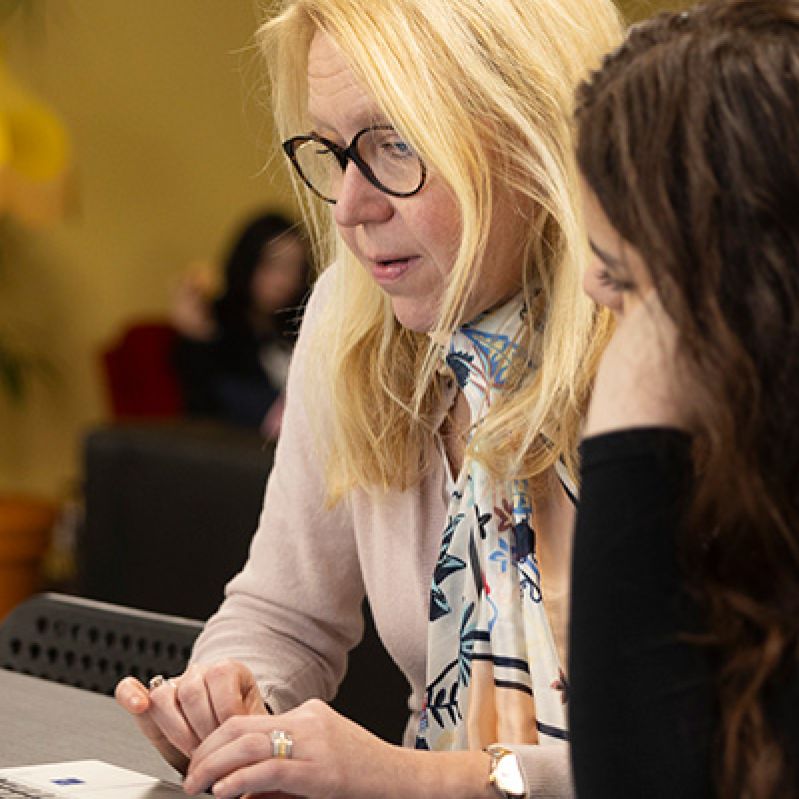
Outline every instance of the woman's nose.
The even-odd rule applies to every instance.
[[[342,174],[338,188],[337,201],[334,208],[334,218],[337,224],[344,227],[352,227],[361,224],[387,221],[392,215],[394,211],[391,198],[372,184],[351,160]]]

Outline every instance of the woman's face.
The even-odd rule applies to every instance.
[[[446,185],[430,170],[424,186],[418,194],[405,198],[392,197],[376,189],[350,161],[342,180],[338,200],[334,208],[334,219],[344,241],[371,277],[390,298],[395,316],[403,326],[419,332],[431,331],[437,324],[441,302],[455,261],[460,239],[461,223],[456,199]],[[373,99],[357,82],[337,45],[326,33],[318,32],[312,42],[308,59],[309,112],[315,132],[343,146],[365,127],[377,124],[390,124]],[[466,305],[464,319],[469,319],[513,296],[521,287],[521,253],[526,229],[525,220],[514,213],[512,197],[499,197],[485,258],[485,266]]]
[[[599,304],[608,307],[618,316],[623,316],[631,311],[634,306],[652,287],[652,282],[643,260],[638,251],[627,242],[610,223],[597,197],[586,181],[582,180],[581,185],[585,224],[591,251],[591,258],[584,276],[584,291]]]
[[[589,241],[594,254],[585,276],[585,290],[595,301],[612,309],[617,317],[615,331],[602,356],[583,433],[589,436],[613,430],[652,426],[689,427],[685,397],[691,395],[690,385],[676,367],[679,353],[676,325],[664,310],[643,259],[638,251],[622,238],[611,224],[593,192],[583,180],[582,190]]]
[[[265,244],[261,256],[252,276],[252,289],[253,307],[256,312],[268,315],[285,308],[294,301],[301,289],[304,277],[306,253],[304,244],[298,236],[289,233],[281,236]]]

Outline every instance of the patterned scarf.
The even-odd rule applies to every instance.
[[[466,460],[452,492],[432,585],[428,634],[426,696],[415,747],[436,750],[480,749],[491,743],[554,743],[566,740],[565,680],[543,601],[532,516],[533,510],[527,480],[495,482],[477,460]],[[526,310],[521,296],[459,328],[444,351],[446,360],[469,404],[473,431],[502,391],[510,362],[523,333]]]

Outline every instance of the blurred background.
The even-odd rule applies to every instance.
[[[0,329],[30,355],[47,360],[45,375],[31,374],[22,400],[15,402],[0,389],[0,489],[38,493],[55,498],[70,489],[80,472],[80,439],[85,428],[107,417],[108,407],[98,356],[130,319],[166,316],[175,283],[188,264],[219,256],[232,228],[253,209],[266,205],[294,214],[283,164],[276,160],[258,60],[251,41],[260,14],[253,0],[4,0],[0,28],[0,66],[58,116],[69,139],[69,162],[63,218],[34,230],[4,218],[0,244]]]
[[[260,439],[224,433],[183,433],[176,426],[138,429],[114,403],[109,383],[107,354],[131,325],[168,320],[177,284],[189,270],[211,268],[223,259],[232,231],[253,214],[267,209],[297,220],[285,165],[273,138],[263,74],[252,36],[270,4],[255,0],[0,0],[0,584],[12,585],[1,563],[45,551],[44,564],[17,593],[52,584],[101,598],[204,617],[221,595],[221,582],[245,557],[271,455]],[[239,544],[201,603],[137,592],[124,592],[114,570],[132,569],[133,555],[173,539],[176,559],[198,540],[204,522],[209,549],[194,552],[222,569],[212,543],[238,525]],[[679,4],[632,0],[621,4],[630,21]],[[247,473],[250,481],[246,499],[237,496]],[[83,566],[74,560],[82,545],[88,553]],[[185,453],[183,463],[168,460]]]

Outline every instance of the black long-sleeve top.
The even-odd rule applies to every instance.
[[[662,427],[613,432],[586,439],[581,446],[582,469],[581,494],[574,542],[570,634],[570,739],[575,785],[578,798],[626,797],[684,799],[713,797],[713,767],[718,731],[712,650],[687,640],[684,635],[703,631],[702,611],[686,592],[677,557],[677,542],[693,486],[689,436],[679,431]],[[766,715],[784,746],[788,766],[799,763],[799,668],[787,664],[784,677],[768,693]],[[785,796],[799,796],[799,784],[794,784]]]
[[[181,385],[187,414],[219,418],[235,424],[259,428],[268,410],[280,394],[282,386],[275,383],[263,366],[262,350],[269,346],[285,351],[290,351],[289,339],[284,342],[277,339],[261,341],[247,330],[235,331],[223,331],[215,338],[209,341],[199,340],[180,335],[176,339],[173,355],[173,362]]]
[[[687,799],[712,796],[711,744],[716,718],[710,661],[707,651],[681,638],[680,634],[701,631],[701,614],[683,589],[674,545],[691,481],[690,438],[679,431],[653,428],[613,432],[586,439],[581,446],[581,489],[574,543],[569,658],[570,734],[575,785],[578,797],[663,797]]]

